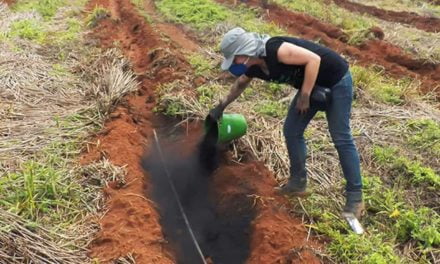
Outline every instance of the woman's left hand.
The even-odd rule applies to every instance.
[[[295,108],[299,111],[300,114],[305,114],[308,110],[310,106],[310,97],[308,94],[304,93],[300,93],[298,96],[298,97]]]

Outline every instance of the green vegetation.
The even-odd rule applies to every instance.
[[[197,89],[198,97],[198,101],[200,104],[208,109],[211,107],[214,100],[214,96],[219,89],[222,89],[222,87],[218,85],[214,85],[204,84],[206,85],[199,86]]]
[[[354,13],[349,12],[333,3],[329,3],[322,0],[315,1],[299,0],[292,1],[286,0],[275,0],[275,2],[286,7],[296,11],[305,13],[324,21],[332,24],[343,29],[343,30],[349,37],[348,43],[353,44],[358,44],[373,36],[370,34],[370,30],[375,24],[372,19],[369,19]]]
[[[438,157],[440,156],[440,124],[432,120],[426,119],[420,120],[411,120],[407,122],[406,126],[409,131],[409,135],[407,137],[408,142],[414,147],[418,149],[426,151]]]
[[[160,112],[168,116],[176,116],[185,114],[185,108],[184,104],[181,99],[184,97],[174,96],[173,93],[178,90],[183,84],[179,81],[176,81],[168,83],[162,84],[156,89],[156,96],[158,96],[158,100],[159,104],[155,107],[154,112]]]
[[[156,3],[158,9],[162,13],[167,17],[178,23],[186,24],[190,24],[198,29],[205,29],[213,26],[225,20],[230,17],[230,12],[224,7],[215,4],[209,0],[193,0],[189,1],[173,0],[161,0]]]
[[[80,32],[82,32],[83,28],[83,22],[82,22],[76,18],[70,18],[66,19],[66,27],[64,30],[60,31],[53,32],[53,37],[55,41],[61,45],[78,39]]]
[[[97,5],[87,17],[86,20],[86,26],[92,28],[96,26],[99,22],[100,21],[105,18],[110,17],[110,11],[102,7],[98,6]]]
[[[339,209],[335,206],[333,201],[326,196],[318,193],[303,201],[305,209],[309,217],[313,218],[316,224],[311,226],[316,231],[329,237],[331,241],[327,246],[327,250],[335,260],[339,263],[401,263],[401,257],[394,251],[393,247],[394,243],[390,237],[392,234],[383,232],[387,230],[380,230],[383,226],[379,222],[370,223],[365,227],[369,232],[361,236],[352,233],[346,222],[339,216]],[[366,193],[368,194],[369,189],[366,189]],[[333,190],[335,193],[339,190]]]
[[[229,11],[232,14],[230,18],[227,22],[231,24],[235,24],[243,28],[248,31],[261,33],[268,34],[272,36],[283,35],[288,35],[286,31],[280,28],[274,23],[268,23],[260,19],[259,20],[260,15],[257,10],[251,9],[242,5],[241,6],[234,8],[234,10],[229,9]]]
[[[372,5],[383,9],[395,11],[399,11],[416,12],[422,15],[426,15],[430,13],[440,16],[440,6],[434,4],[434,1],[414,0],[409,0],[411,1],[405,0],[368,0],[362,2],[366,5]]]
[[[2,212],[0,234],[2,240],[15,239],[11,246],[0,246],[0,254],[5,262],[35,262],[47,260],[61,263],[68,262],[75,257],[77,262],[86,263],[85,246],[93,232],[86,216],[96,213],[97,191],[102,185],[84,178],[82,173],[79,169],[77,160],[86,137],[101,125],[95,106],[86,96],[90,91],[93,84],[84,79],[91,78],[100,81],[94,74],[96,66],[92,69],[91,61],[100,58],[97,49],[82,45],[72,48],[71,41],[79,40],[83,27],[80,1],[22,0],[11,6],[13,13],[9,26],[1,33],[2,39],[7,41],[1,52],[11,63],[2,67],[3,80],[13,80],[14,86],[6,84],[5,89],[21,95],[16,97],[3,97],[2,100],[8,105],[10,113],[1,117],[13,130],[2,137],[2,156],[0,162],[0,208]],[[14,71],[17,64],[21,66],[19,71]],[[16,50],[20,50],[19,54],[12,54]],[[16,20],[22,17],[27,19]],[[13,118],[16,114],[19,118]]]
[[[18,37],[30,40],[35,41],[38,43],[42,43],[45,39],[46,37],[46,33],[44,30],[43,26],[38,20],[32,19],[25,19],[27,20],[22,20],[16,21],[11,24],[11,30],[8,35],[11,37]]]
[[[257,14],[256,11],[241,6],[233,10],[227,8],[211,0],[186,0],[182,1],[178,0],[161,0],[156,3],[159,10],[165,17],[177,23],[188,24],[196,29],[201,30],[211,29],[216,25],[222,23],[229,23],[233,25],[240,26],[249,31],[260,32],[276,35],[286,33],[275,25],[265,23],[259,19],[256,18]]]
[[[284,104],[274,101],[268,100],[264,100],[259,102],[255,105],[254,110],[258,113],[272,117],[280,118],[283,119],[287,114],[288,106]]]
[[[77,182],[69,180],[72,176],[65,165],[67,161],[47,151],[47,155],[40,159],[29,160],[21,165],[21,170],[17,172],[8,174],[0,179],[0,199],[2,202],[2,207],[33,221],[39,219],[40,223],[44,217],[47,225],[56,223],[63,224],[75,220],[74,214],[78,212],[81,196],[83,192]],[[65,148],[72,148],[71,143],[65,143]]]
[[[435,211],[427,207],[423,207],[417,210],[409,210],[403,213],[399,216],[395,226],[397,230],[397,238],[402,242],[408,241],[410,239],[415,239],[420,243],[422,247],[426,248],[440,246],[440,217]]]
[[[434,210],[424,207],[415,209],[405,202],[405,195],[401,192],[402,188],[397,181],[389,184],[382,181],[380,177],[370,175],[364,171],[364,186],[366,206],[368,215],[364,217],[364,227],[369,231],[361,236],[351,233],[350,228],[339,216],[339,208],[324,194],[316,193],[303,202],[308,216],[314,219],[315,225],[310,226],[318,232],[330,237],[331,241],[327,247],[332,256],[341,263],[402,263],[403,259],[393,248],[395,244],[403,244],[414,240],[422,251],[426,249],[420,257],[421,263],[427,262],[425,254],[440,244],[440,232],[437,228],[440,224],[440,216]]]
[[[389,168],[391,174],[395,177],[404,177],[409,179],[411,183],[420,184],[425,183],[435,188],[440,187],[440,177],[433,169],[423,166],[420,162],[416,161],[412,161],[405,157],[399,155],[399,151],[397,149],[389,147],[383,147],[375,146],[373,155],[376,161],[380,164]]]
[[[194,53],[188,57],[188,60],[194,71],[195,76],[199,76],[206,77],[210,76],[211,72],[215,72],[217,68],[213,63],[211,60],[209,60],[204,56],[200,54],[196,53]]]
[[[21,1],[17,1],[12,7],[13,10],[17,12],[22,12],[34,10],[38,12],[45,20],[48,20],[52,18],[56,13],[59,8],[67,4],[66,0],[23,0]]]
[[[412,94],[417,94],[416,90],[410,91],[415,88],[411,86],[412,84],[410,79],[404,79],[396,80],[389,78],[385,77],[383,71],[376,70],[372,67],[366,68],[355,65],[351,67],[351,71],[353,75],[354,86],[368,91],[371,96],[376,100],[383,103],[395,105],[402,105],[405,101],[407,96],[408,98]]]
[[[19,51],[20,47],[15,47],[14,38],[18,37],[23,39],[30,40],[38,44],[43,45],[47,44],[63,46],[70,42],[77,40],[82,29],[83,24],[78,17],[80,14],[69,8],[69,5],[79,4],[80,0],[70,2],[62,0],[56,0],[52,1],[46,0],[30,0],[26,1],[20,1],[13,5],[13,10],[16,12],[27,12],[36,11],[40,13],[44,19],[39,18],[39,17],[13,21],[8,30],[0,34],[0,39],[9,43],[13,47]],[[63,12],[63,20],[55,22],[51,19],[59,9],[61,7],[68,7]]]
[[[70,74],[67,68],[61,64],[56,63],[52,65],[52,71],[50,73],[51,75],[56,76],[69,76]]]

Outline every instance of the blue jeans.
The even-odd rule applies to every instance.
[[[361,199],[362,191],[362,183],[360,171],[360,159],[351,134],[350,123],[351,108],[353,97],[352,77],[350,71],[347,71],[343,78],[331,88],[332,92],[332,103],[325,112],[331,136],[338,153],[343,173],[347,183],[346,186],[347,198],[353,195],[356,200]],[[314,117],[318,110],[312,104],[306,114],[302,115],[295,109],[296,96],[290,106],[284,126],[284,133],[290,160],[290,170],[291,178],[290,180],[293,184],[298,183],[306,183],[306,171],[305,167],[306,157],[306,146],[304,138],[304,132],[311,119]]]

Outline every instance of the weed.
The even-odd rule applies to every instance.
[[[374,223],[366,228],[370,231],[361,236],[355,234],[351,232],[348,226],[336,212],[339,212],[340,208],[336,207],[333,201],[324,195],[320,194],[315,194],[307,199],[304,203],[305,208],[309,215],[315,219],[315,224],[311,227],[318,232],[325,235],[332,240],[327,245],[327,249],[331,256],[339,263],[401,263],[399,256],[393,251],[393,236],[380,230],[377,230],[377,226],[382,226]],[[339,189],[340,187],[334,188]]]
[[[373,150],[373,155],[375,159],[379,164],[384,165],[389,168],[391,173],[396,176],[407,177],[412,183],[419,184],[425,183],[435,188],[440,186],[440,176],[436,174],[434,170],[428,167],[424,167],[420,162],[416,161],[412,161],[405,157],[399,155],[399,151],[397,149],[389,147],[383,147],[375,146]]]
[[[53,33],[55,41],[60,44],[64,44],[68,42],[73,41],[78,39],[83,26],[81,21],[75,18],[69,18],[67,19],[66,20],[66,29],[61,31],[57,31]]]
[[[182,114],[185,112],[183,106],[177,102],[175,101],[169,101],[171,102],[167,103],[167,106],[164,112],[162,112],[166,115],[171,116],[177,116]]]
[[[211,61],[204,56],[196,53],[189,56],[188,60],[194,70],[194,74],[197,76],[202,76],[206,77],[210,75],[214,70],[214,66]]]
[[[383,76],[383,72],[375,70],[371,67],[367,68],[356,66],[354,65],[351,69],[353,75],[354,85],[356,87],[369,91],[369,92],[373,98],[380,102],[395,105],[400,105],[404,103],[406,99],[406,96],[410,96],[407,91],[412,83],[408,79],[394,80],[390,79]]]
[[[205,29],[225,20],[230,16],[230,12],[224,7],[215,4],[209,0],[194,0],[190,1],[174,0],[161,0],[156,3],[159,10],[162,13],[168,18],[178,23],[182,23],[184,24],[188,23],[192,25],[198,29]]]
[[[56,209],[64,210],[74,206],[79,200],[79,187],[76,183],[68,181],[64,179],[69,173],[62,168],[58,167],[53,163],[43,163],[36,160],[31,160],[22,164],[21,171],[14,173],[10,173],[1,178],[0,185],[3,207],[9,208],[13,212],[21,215],[28,219],[35,220],[45,215],[54,220],[59,220],[62,214],[57,214]],[[58,158],[50,156],[47,158],[56,160]]]
[[[36,41],[37,43],[41,43],[45,40],[46,36],[46,33],[43,28],[41,23],[37,20],[33,19],[25,19],[27,20],[22,20],[16,21],[11,24],[11,26],[9,34],[10,37],[15,37],[15,36],[33,41]]]
[[[171,116],[176,116],[181,115],[185,113],[185,108],[183,104],[178,96],[174,96],[174,94],[178,88],[182,84],[178,81],[174,81],[174,82],[163,84],[158,87],[156,91],[158,98],[158,104],[153,111],[156,112],[160,112],[166,115]]]
[[[17,1],[17,3],[12,6],[12,10],[20,12],[34,10],[41,14],[42,17],[46,20],[48,20],[54,16],[59,8],[67,3],[66,2],[65,0],[24,0],[22,1]]]
[[[98,6],[97,5],[87,17],[86,20],[86,26],[90,28],[96,27],[100,21],[108,17],[110,17],[110,11],[102,7]]]
[[[197,88],[198,96],[198,101],[204,106],[206,106],[206,108],[210,108],[211,107],[213,102],[214,96],[216,93],[216,91],[215,90],[219,88],[211,85],[203,85]]]
[[[396,230],[398,239],[404,242],[411,238],[416,240],[420,242],[423,247],[431,247],[440,245],[440,232],[438,228],[440,225],[440,217],[435,211],[427,207],[423,207],[415,211],[412,209],[405,212],[400,215],[395,225]]]
[[[388,186],[382,181],[380,177],[364,174],[363,181],[364,188],[365,194],[365,199],[368,204],[368,211],[373,213],[377,215],[382,215],[381,219],[377,221],[385,221],[389,219],[394,212],[394,214],[402,208],[404,204],[402,195],[398,191],[398,183],[394,181],[394,187]]]
[[[349,36],[348,44],[358,44],[371,37],[370,34],[370,28],[376,24],[371,20],[350,12],[332,3],[327,3],[321,0],[317,1],[297,0],[296,1],[282,0],[276,0],[274,1],[293,10],[305,13],[318,18],[342,28]]]
[[[433,120],[425,119],[421,120],[409,120],[406,125],[410,132],[415,134],[408,135],[407,138],[408,141],[413,147],[430,152],[435,155],[440,156],[440,124],[439,124]]]
[[[259,102],[255,105],[254,110],[258,113],[268,116],[273,117],[284,118],[287,114],[287,106],[281,103],[274,101],[263,100],[262,102]]]
[[[353,233],[345,234],[337,230],[330,228],[324,224],[318,224],[318,230],[326,234],[332,238],[332,242],[328,245],[328,250],[342,263],[384,263],[382,264],[391,263],[401,263],[400,259],[396,253],[394,252],[392,243],[386,240],[382,234],[374,234],[366,236],[360,236]]]
[[[287,32],[286,32],[273,23],[269,23],[265,22],[258,18],[260,16],[257,11],[243,5],[233,10],[230,10],[231,14],[228,21],[230,24],[239,26],[250,32],[256,32],[268,34],[273,36],[280,35],[287,35]],[[239,20],[235,19],[239,16]]]

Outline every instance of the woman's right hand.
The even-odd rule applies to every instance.
[[[219,103],[217,106],[209,111],[209,116],[212,120],[217,121],[219,120],[223,113],[224,109],[224,106],[223,108],[222,103]]]
[[[301,114],[305,114],[308,110],[310,107],[310,97],[308,94],[300,92],[300,93],[298,96],[297,101],[295,107],[299,112]]]

